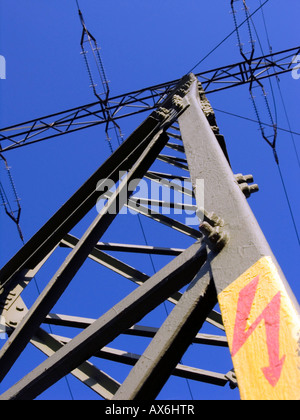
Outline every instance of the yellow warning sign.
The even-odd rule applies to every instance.
[[[218,298],[240,392],[241,399],[250,400],[291,400],[300,399],[300,322],[299,315],[286,290],[275,265],[270,257],[263,257],[235,281],[219,294]]]

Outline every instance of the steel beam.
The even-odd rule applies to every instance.
[[[137,322],[145,315],[161,303],[173,293],[191,281],[206,260],[206,247],[197,242],[189,248],[171,262],[97,320],[44,362],[2,395],[0,399],[29,399],[34,398],[55,382],[89,358],[98,350],[105,346],[117,336]]]
[[[126,171],[135,163],[141,152],[141,140],[160,127],[160,121],[150,116],[140,126],[104,163],[73,195],[48,221],[20,250],[0,271],[0,285],[7,285],[11,282],[15,274],[26,268],[30,269],[35,267],[60,241],[95,205],[99,196],[96,186],[100,179],[111,179],[117,183],[120,171]]]
[[[120,384],[104,372],[95,367],[91,362],[85,361],[70,373],[75,377],[80,380],[80,381],[106,400],[110,400],[119,388]],[[48,333],[41,328],[39,328],[34,337],[30,341],[33,345],[49,357],[50,357],[57,351],[62,348],[65,343],[54,336]]]
[[[190,182],[190,178],[185,176],[177,175],[173,174],[169,174],[161,172],[153,171],[149,171],[146,176],[147,177],[154,180],[155,178],[168,179],[174,180],[175,179],[182,181]]]
[[[300,383],[299,356],[296,336],[300,334],[300,317],[299,306],[263,234],[229,165],[226,157],[203,111],[210,104],[200,101],[198,81],[192,74],[193,83],[184,99],[189,106],[184,114],[179,117],[179,124],[190,171],[193,187],[196,188],[197,179],[204,180],[205,212],[215,214],[214,221],[201,223],[200,229],[205,235],[210,248],[214,251],[221,241],[224,247],[213,259],[209,257],[212,275],[216,286],[223,319],[242,399],[293,399],[300,394]],[[265,328],[257,328],[259,323],[265,320]]]
[[[143,284],[143,283],[149,279],[149,276],[144,273],[113,257],[105,253],[94,247],[92,251],[90,252],[89,257],[96,262],[106,267],[130,280],[139,285]],[[61,241],[64,245],[74,249],[78,245],[79,239],[69,234]],[[168,298],[169,302],[175,303],[179,300],[181,296],[181,292],[177,292]]]
[[[97,368],[93,364],[88,361],[86,361],[71,372],[72,375],[81,381],[99,395],[106,399],[111,399],[114,394],[117,390],[120,384],[108,375]],[[17,296],[15,301],[11,303],[11,305],[4,310],[4,315],[6,326],[6,331],[9,337],[20,322],[28,310],[21,296]],[[62,347],[64,343],[60,341],[51,334],[49,334],[41,328],[39,328],[35,335],[31,338],[30,343],[49,357]]]
[[[13,126],[5,127],[0,130],[0,140],[2,144],[1,153],[31,144],[91,127],[108,122],[99,108],[99,101],[74,108],[21,123]],[[197,75],[207,94],[246,84],[285,73],[292,71],[293,57],[299,54],[300,49],[298,45],[297,47],[278,52],[244,61],[201,72]],[[109,98],[106,112],[115,120],[147,111],[151,111],[161,104],[162,100],[169,92],[173,90],[180,80],[175,80]]]
[[[168,142],[166,146],[168,148],[175,150],[179,152],[184,153],[184,147],[181,145],[180,145],[173,143]],[[168,137],[174,137],[174,134],[171,134],[171,136],[169,132],[166,133],[170,136]]]
[[[137,201],[130,198],[125,206],[137,212],[138,213],[150,218],[153,220],[163,224],[179,232],[191,237],[195,239],[199,239],[203,236],[200,231],[184,224],[174,219],[142,205],[141,204],[137,205]],[[112,194],[109,190],[102,195],[105,197],[109,198]]]
[[[210,334],[197,333],[191,342],[197,344],[211,345],[221,347],[228,347],[228,343],[226,337],[227,336],[222,336]],[[140,336],[153,338],[157,332],[158,332],[159,328],[149,327],[139,325],[135,325],[126,331],[124,334]]]
[[[189,171],[187,164],[182,163],[182,159],[177,158],[177,157],[166,155],[159,155],[158,158],[160,160],[163,162],[170,164],[175,167],[188,171]]]
[[[95,248],[102,250],[122,252],[128,253],[147,254],[160,255],[177,256],[185,250],[182,248],[172,248],[153,246],[144,245],[130,244],[114,243],[110,243],[98,242]]]
[[[189,366],[184,365],[179,363],[172,372],[172,375],[175,376],[198,381],[212,384],[222,386],[226,385],[229,381],[228,377],[224,374],[219,373],[205,370]],[[137,354],[130,353],[123,351],[105,347],[102,350],[95,354],[95,356],[101,358],[117,362],[128,364],[133,366],[140,360],[141,356]],[[147,401],[149,398],[147,395]]]
[[[196,205],[186,203],[182,202],[170,202],[148,198],[140,197],[132,197],[130,201],[135,202],[136,207],[140,204],[143,204],[152,207],[157,207],[171,209],[176,209],[190,211],[195,213],[197,209]]]
[[[223,231],[228,231],[230,239],[228,244],[216,259],[217,263],[213,273],[217,289],[219,293],[264,255],[270,255],[275,260],[271,250],[248,204],[220,147],[203,111],[203,105],[200,101],[198,89],[198,81],[194,76],[194,82],[185,98],[189,106],[185,113],[181,115],[178,119],[188,162],[193,186],[194,189],[198,179],[204,180],[205,209],[207,213],[214,213],[224,221]],[[222,264],[218,262],[222,258]]]
[[[171,375],[179,377],[193,380],[212,384],[214,385],[223,386],[227,384],[229,380],[229,375],[201,369],[181,364],[178,364],[173,371]],[[134,366],[141,356],[137,354],[116,349],[108,347],[104,347],[94,355],[94,356],[99,358],[133,366]],[[50,336],[57,342],[65,344],[71,340],[68,338],[55,335]],[[101,392],[107,395],[103,398],[110,400],[113,396],[107,385]],[[106,382],[110,382],[105,373],[105,378]],[[120,384],[115,385],[116,392],[120,385]],[[87,384],[92,383],[93,379],[91,379]],[[70,372],[74,375],[75,371]]]
[[[185,292],[164,323],[158,331],[143,354],[133,368],[113,398],[113,400],[152,400],[156,398],[161,389],[191,343],[217,301],[217,295],[211,277],[209,264],[205,264],[200,270],[196,277]]]
[[[50,313],[44,321],[45,324],[84,329],[91,325],[95,320],[95,319],[86,318],[61,314],[56,314]],[[193,343],[200,344],[211,345],[221,347],[228,347],[226,336],[199,333],[193,338]],[[153,338],[160,328],[138,325],[134,325],[127,330],[122,333],[128,335],[144,337]]]
[[[106,205],[92,223],[76,246],[67,257],[64,263],[58,270],[25,316],[12,335],[7,343],[2,348],[0,354],[0,380],[4,377],[25,347],[29,340],[66,288],[101,237],[115,218],[117,214],[115,209],[121,209],[137,186],[129,185],[134,181],[141,178],[151,165],[168,140],[168,136],[160,130],[155,133],[147,134],[138,147],[140,156],[123,180],[117,190],[110,199]]]
[[[98,249],[97,244],[89,254],[89,258],[119,274],[132,281],[140,285],[141,284],[146,281],[149,277],[148,275],[134,268],[112,256]],[[77,245],[79,243],[79,239],[72,235],[68,234],[61,242],[62,245],[74,249]]]

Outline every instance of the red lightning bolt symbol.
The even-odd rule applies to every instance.
[[[277,383],[281,375],[282,367],[285,359],[285,355],[279,360],[279,340],[280,318],[280,305],[281,297],[280,292],[277,293],[254,322],[247,329],[247,323],[255,296],[259,280],[259,275],[240,291],[237,307],[237,311],[234,330],[232,348],[232,358],[236,354],[261,321],[265,320],[266,341],[269,359],[269,366],[262,368],[262,372],[270,384],[274,387]]]

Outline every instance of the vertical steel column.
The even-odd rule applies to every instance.
[[[148,135],[141,143],[142,148],[140,151],[141,155],[125,177],[116,191],[102,210],[92,223],[76,246],[67,257],[65,261],[55,274],[13,333],[9,340],[4,345],[0,352],[0,377],[1,381],[26,346],[30,339],[51,309],[65,290],[96,244],[115,218],[119,210],[125,204],[137,185],[136,183],[150,167],[157,155],[163,148],[169,138],[161,129],[154,135]]]
[[[216,292],[211,276],[209,264],[204,264],[193,281],[188,288],[156,334],[143,354],[133,368],[124,382],[118,390],[113,399],[120,400],[150,400],[155,399],[165,383],[202,326],[208,315],[215,305],[217,301]]]
[[[206,221],[199,228],[206,234],[208,243],[213,249],[218,238],[227,236],[228,241],[222,251],[211,260],[211,268],[218,295],[220,307],[240,390],[241,399],[298,399],[300,393],[299,348],[300,325],[299,318],[299,307],[253,214],[204,113],[209,103],[200,101],[198,80],[191,74],[193,82],[185,98],[189,107],[179,118],[179,123],[194,190],[198,179],[204,179],[205,214],[215,213],[212,224]]]

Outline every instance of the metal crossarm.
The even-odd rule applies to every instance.
[[[107,99],[106,107],[107,119],[99,101],[66,110],[0,129],[1,153],[20,147],[74,132],[101,124],[107,124],[113,117],[114,121],[127,117],[156,109],[181,80],[175,80],[112,97]],[[300,46],[278,52],[244,61],[201,72],[196,74],[207,94],[250,83],[292,71],[293,58],[300,52]]]

